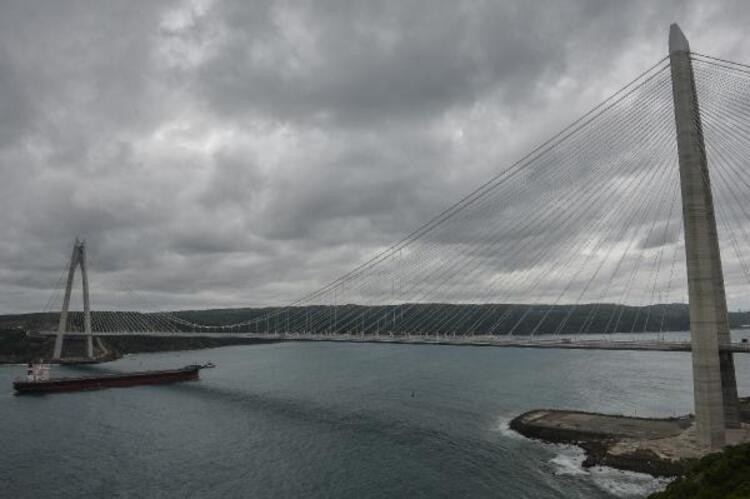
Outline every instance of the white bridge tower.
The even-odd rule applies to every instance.
[[[739,409],[733,355],[729,350],[730,338],[727,307],[712,193],[689,45],[678,25],[674,24],[670,28],[669,47],[679,162],[688,285],[696,428],[696,438],[703,447],[719,450],[726,445],[728,430],[740,428]]]
[[[83,298],[84,326],[84,331],[86,335],[86,341],[87,355],[90,359],[94,357],[89,296],[89,289],[87,272],[86,253],[85,242],[76,238],[70,262],[67,279],[64,298],[59,320],[53,355],[54,359],[60,359],[62,355],[63,342],[67,326],[71,294],[76,268],[80,266],[81,270]]]

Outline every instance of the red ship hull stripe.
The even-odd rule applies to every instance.
[[[14,388],[20,393],[38,393],[85,390],[113,387],[123,387],[154,384],[159,384],[195,380],[199,379],[199,369],[193,369],[159,372],[126,374],[120,375],[109,375],[100,377],[63,379],[38,382],[26,382],[20,381],[14,382]]]

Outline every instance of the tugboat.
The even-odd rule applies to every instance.
[[[41,363],[28,363],[26,379],[16,379],[13,384],[16,394],[34,394],[71,391],[91,390],[112,387],[125,387],[142,385],[171,383],[185,381],[198,380],[200,369],[216,367],[211,362],[203,365],[193,364],[179,369],[147,371],[89,376],[50,378],[49,373],[49,365]]]

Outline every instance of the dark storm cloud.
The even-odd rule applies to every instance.
[[[0,55],[0,88],[4,89],[0,95],[0,116],[5,117],[0,124],[0,147],[8,145],[27,133],[33,117],[33,110],[30,97],[23,88],[23,82],[19,80],[14,67],[6,62],[7,58]]]
[[[558,43],[565,25],[549,17],[546,5],[535,9],[521,9],[511,5],[468,3],[451,6],[429,2],[341,2],[320,3],[280,3],[270,6],[249,6],[244,2],[226,2],[217,7],[215,14],[226,21],[226,32],[217,55],[200,68],[197,82],[202,93],[218,111],[229,114],[259,111],[277,119],[296,121],[307,119],[329,123],[371,125],[374,121],[430,118],[455,106],[471,104],[484,93],[501,88],[514,98],[522,99],[534,88],[523,83],[558,72],[564,60],[564,46]],[[573,7],[556,11],[568,20],[580,15],[579,8]]]
[[[284,303],[333,279],[401,237],[498,172],[665,54],[668,24],[677,20],[700,51],[747,61],[750,47],[744,37],[749,10],[743,3],[574,1],[564,2],[349,2],[223,1],[197,0],[154,2],[1,2],[0,9],[0,218],[4,236],[0,243],[0,311],[39,310],[63,268],[74,235],[86,236],[92,261],[95,304],[100,307],[174,308]],[[554,184],[528,178],[527,198],[501,204],[473,222],[488,224],[503,216],[521,217]],[[529,253],[488,261],[487,273],[539,264]],[[428,242],[454,255],[460,235],[476,233],[456,224],[456,231],[432,235]],[[541,233],[555,234],[554,227],[539,225],[524,232],[507,232],[506,244]],[[594,221],[582,217],[559,241],[587,234]],[[676,241],[655,236],[641,243],[644,252]],[[121,290],[132,287],[142,299]]]

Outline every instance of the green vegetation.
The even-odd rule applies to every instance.
[[[727,448],[724,452],[709,455],[703,458],[690,468],[687,474],[670,484],[665,491],[650,495],[650,499],[717,499],[721,498],[732,499],[750,498],[750,443]]]
[[[36,358],[47,357],[48,350],[50,350],[52,340],[45,338],[36,338],[28,337],[23,330],[11,329],[0,329],[0,363],[11,362],[9,363],[26,362]]]

